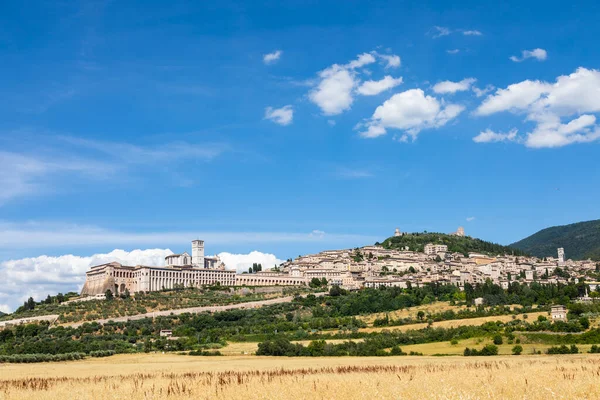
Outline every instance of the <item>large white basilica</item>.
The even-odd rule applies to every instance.
[[[187,252],[165,256],[165,266],[127,266],[114,262],[93,266],[86,274],[86,280],[81,292],[81,296],[88,296],[105,294],[108,289],[114,294],[123,294],[126,290],[131,293],[155,291],[180,287],[199,287],[205,285],[219,284],[223,286],[246,285],[306,285],[306,279],[299,277],[291,277],[287,274],[271,273],[265,273],[260,275],[250,274],[236,275],[236,270],[228,270],[218,256],[208,257],[204,256],[204,241],[195,239],[192,243],[192,252],[191,257]]]
[[[115,294],[119,294],[127,290],[131,293],[143,291],[153,291],[178,287],[182,286],[186,287],[193,286],[210,285],[218,282],[222,285],[234,285],[236,272],[232,270],[226,270],[224,265],[218,257],[205,257],[204,252],[204,241],[195,239],[192,243],[192,256],[185,252],[181,254],[173,254],[165,257],[165,266],[126,266],[117,262],[113,262],[92,267],[86,274],[86,281],[82,289],[81,295],[92,295],[103,294],[109,289]]]

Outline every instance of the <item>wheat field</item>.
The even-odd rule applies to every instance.
[[[77,362],[25,365],[0,365],[0,399],[239,399],[507,399],[600,399],[600,357],[591,355],[551,356],[506,356],[470,358],[458,357],[277,358],[253,357],[197,357],[155,354],[113,356],[106,359],[89,359]]]

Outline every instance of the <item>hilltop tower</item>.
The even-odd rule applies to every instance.
[[[398,237],[402,236],[402,232],[398,229],[400,228],[396,228],[395,230],[394,237]]]
[[[557,249],[558,255],[558,265],[561,266],[565,264],[565,255],[564,248],[559,248]]]
[[[205,264],[204,259],[204,241],[202,240],[193,240],[192,243],[192,265],[199,267],[204,268]]]

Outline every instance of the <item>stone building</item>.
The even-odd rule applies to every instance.
[[[109,290],[116,295],[123,294],[126,290],[131,293],[164,290],[179,287],[196,287],[204,285],[212,285],[218,283],[224,286],[235,286],[236,272],[232,270],[226,270],[224,265],[218,257],[204,257],[204,242],[196,239],[192,244],[192,256],[186,252],[165,257],[165,266],[126,266],[117,262],[113,262],[92,267],[86,274],[86,281],[81,292],[82,296],[86,296],[102,294]]]
[[[434,255],[438,253],[443,253],[447,252],[448,248],[447,245],[443,245],[429,243],[429,244],[425,245],[424,248],[424,253],[428,255]]]
[[[567,308],[563,305],[556,305],[551,307],[551,319],[554,320],[566,320],[567,316]]]

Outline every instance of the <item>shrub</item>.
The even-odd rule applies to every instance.
[[[99,350],[97,351],[91,351],[89,354],[90,357],[95,357],[95,358],[112,356],[113,355],[117,353],[113,350]]]
[[[4,355],[0,355],[0,363],[26,363],[49,362],[53,362],[75,360],[79,360],[85,357],[85,353],[78,353],[73,353],[51,354],[26,354]]]
[[[200,350],[196,351],[192,351],[188,353],[189,355],[194,356],[221,356],[222,354],[221,352],[217,351],[209,351]]]
[[[520,355],[522,353],[523,349],[524,348],[520,345],[517,345],[512,348],[512,354],[515,355]]]
[[[579,353],[579,350],[576,345],[572,344],[569,348],[565,345],[551,347],[547,350],[547,354],[575,354]]]
[[[498,347],[495,345],[490,345],[492,344],[484,346],[481,350],[466,348],[465,348],[464,352],[464,356],[493,356],[498,354]]]
[[[493,336],[493,342],[495,345],[499,345],[503,344],[503,340],[501,335],[499,334]]]

